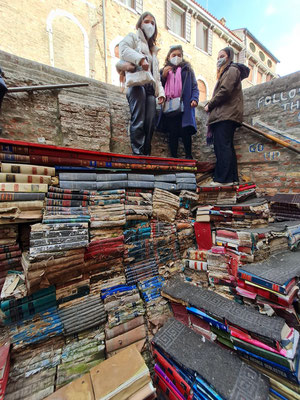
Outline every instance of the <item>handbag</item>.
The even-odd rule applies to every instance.
[[[139,67],[141,69],[139,69],[135,72],[126,72],[126,86],[129,87],[139,86],[143,86],[147,84],[155,83],[154,77],[150,71],[146,71]]]
[[[171,99],[165,101],[163,108],[163,114],[167,117],[173,117],[178,115],[184,112],[184,104],[182,98],[185,85],[188,73],[187,71],[185,78],[182,88],[181,96]]]

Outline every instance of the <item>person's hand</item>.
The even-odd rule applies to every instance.
[[[160,105],[164,103],[165,99],[163,96],[160,96],[158,99],[158,104]]]
[[[140,64],[143,70],[148,71],[149,67],[149,64],[145,58],[143,58],[140,62]]]
[[[205,111],[208,112],[209,112],[208,105],[208,103],[204,108]]]
[[[197,107],[198,104],[197,101],[193,100],[191,103],[191,107],[193,108]]]
[[[170,70],[172,70],[172,67],[171,66],[167,66],[163,68],[163,70],[162,74],[163,78],[166,78]]]

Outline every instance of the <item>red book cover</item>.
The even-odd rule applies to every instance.
[[[9,357],[10,343],[6,343],[0,347],[0,390],[3,394],[5,389],[7,381],[8,376],[9,364]]]
[[[211,227],[209,222],[195,222],[194,224],[194,228],[198,249],[206,250],[210,250],[213,245],[211,231]]]
[[[290,291],[289,295],[285,296],[284,295],[285,299],[273,293],[258,287],[247,284],[245,281],[239,280],[238,281],[238,286],[245,289],[250,292],[255,293],[260,296],[274,302],[284,306],[290,306],[293,302],[298,292],[298,288],[297,286],[293,287],[296,289]]]
[[[153,357],[155,361],[155,362],[159,363],[161,368],[168,377],[176,387],[183,395],[187,400],[191,400],[193,397],[192,393],[192,389],[185,381],[172,365],[155,349],[153,349]]]

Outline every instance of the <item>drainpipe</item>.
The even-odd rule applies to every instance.
[[[103,38],[104,48],[105,66],[105,82],[108,83],[108,71],[107,64],[108,66],[107,59],[107,49],[106,30],[106,9],[105,0],[102,0],[102,5],[103,23]]]

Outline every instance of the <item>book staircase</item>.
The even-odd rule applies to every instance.
[[[34,144],[0,139],[0,244],[1,332],[1,395],[8,399],[155,399],[300,399],[298,284],[299,280],[300,204],[298,195],[282,195],[272,198],[257,198],[255,184],[250,182],[234,186],[214,187],[201,183],[198,177],[211,169],[211,165],[190,160],[120,155]]]

